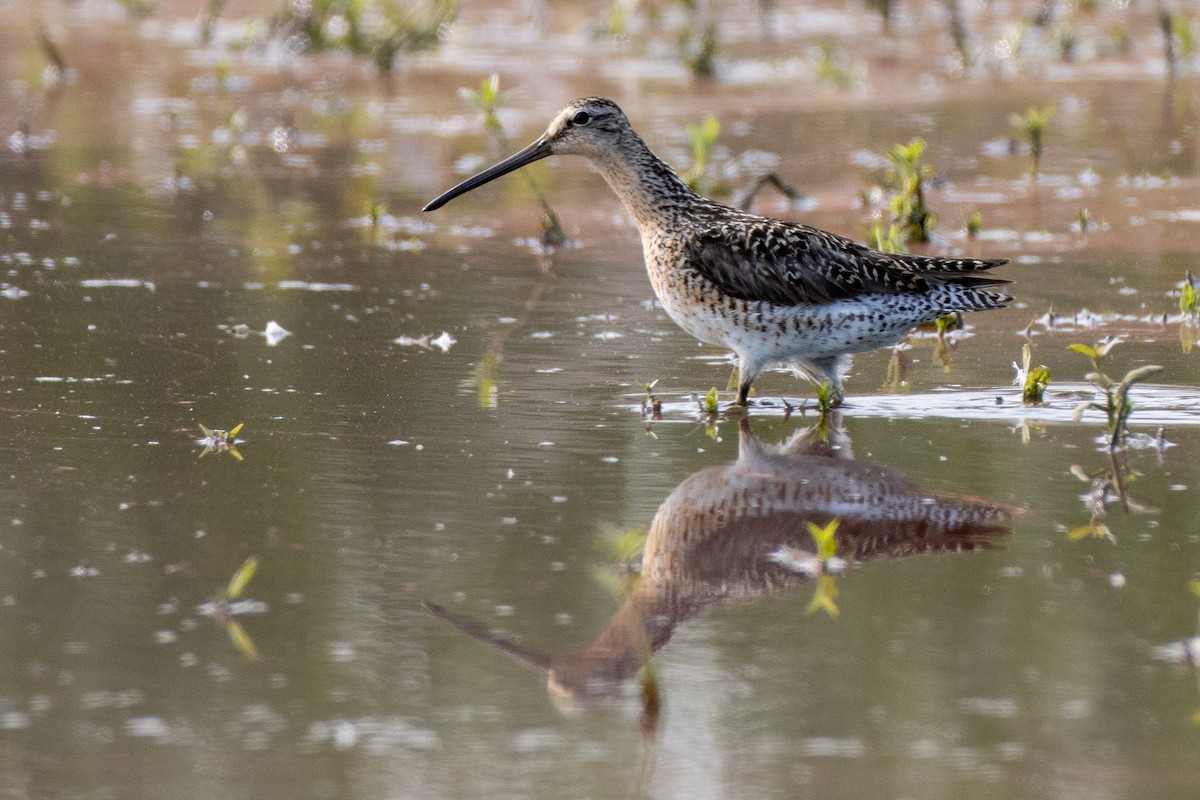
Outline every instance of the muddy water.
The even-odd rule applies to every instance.
[[[1169,86],[1155,66],[1153,30],[1137,19],[1129,58],[994,64],[963,76],[921,56],[948,48],[913,10],[895,20],[901,34],[874,49],[876,18],[833,6],[800,21],[781,11],[777,40],[761,46],[755,23],[731,24],[722,81],[698,89],[651,33],[618,47],[587,44],[579,8],[466,10],[440,52],[410,59],[386,82],[348,60],[198,46],[188,10],[166,6],[141,23],[92,8],[48,19],[75,74],[49,85],[25,15],[14,6],[0,14],[0,133],[0,382],[5,479],[0,486],[0,788],[10,797],[796,797],[1193,797],[1199,784],[1196,674],[1159,646],[1196,635],[1200,428],[1194,356],[1183,353],[1173,291],[1192,263],[1198,212],[1194,72]],[[787,374],[764,375],[750,426],[698,416],[691,395],[726,382],[728,359],[679,332],[653,303],[634,232],[602,182],[580,162],[534,168],[575,243],[549,263],[532,246],[539,213],[523,180],[507,179],[423,217],[419,205],[498,153],[454,91],[498,67],[517,92],[501,117],[514,143],[532,138],[563,99],[590,92],[617,96],[653,146],[678,165],[688,161],[683,125],[715,112],[724,123],[717,163],[736,187],[767,164],[809,197],[793,210],[768,193],[756,207],[859,237],[873,216],[856,198],[876,180],[883,149],[921,134],[941,175],[930,200],[941,218],[934,250],[1009,257],[1016,307],[972,318],[946,351],[919,335],[901,355],[904,384],[888,386],[890,352],[857,358],[844,414],[834,421],[783,411],[811,393]],[[1121,334],[1107,364],[1114,375],[1151,362],[1166,369],[1135,397],[1134,448],[1114,460],[1101,445],[1102,414],[1071,415],[1091,393],[1086,360],[1065,346]],[[1029,181],[1007,117],[1034,104],[1058,104],[1039,181]],[[843,57],[870,66],[868,83],[846,92],[811,81],[813,43],[841,28]],[[1024,332],[1054,376],[1046,406],[1024,409],[1010,385]],[[809,527],[836,520],[844,566],[816,580]],[[522,54],[531,31],[541,31],[549,71]],[[663,419],[642,416],[643,384],[655,381]],[[958,233],[974,210],[984,218],[978,241]],[[1004,20],[973,16],[983,42]],[[1077,230],[1083,207],[1096,226]]]

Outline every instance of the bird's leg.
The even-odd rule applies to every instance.
[[[748,406],[748,395],[751,385],[750,379],[743,382],[740,380],[736,404],[737,405],[744,406]]]
[[[762,369],[762,364],[751,363],[746,355],[738,353],[738,392],[736,404],[742,406],[748,406],[748,397],[752,382]]]

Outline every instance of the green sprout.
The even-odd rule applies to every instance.
[[[870,243],[878,250],[884,253],[895,254],[905,253],[907,249],[900,228],[894,224],[875,223],[872,227],[870,233]]]
[[[1182,58],[1188,58],[1196,51],[1194,28],[1192,21],[1188,19],[1175,17],[1172,26],[1172,35],[1179,46],[1178,55]]]
[[[1194,322],[1200,319],[1200,294],[1197,290],[1198,279],[1189,271],[1185,271],[1185,279],[1182,286],[1179,301],[1179,307],[1180,313]]]
[[[1044,133],[1047,127],[1056,114],[1057,109],[1054,105],[1039,109],[1032,106],[1023,114],[1011,114],[1010,123],[1025,134],[1029,138],[1030,152],[1030,176],[1036,179],[1040,173],[1040,164],[1043,152],[1043,145]]]
[[[981,230],[982,222],[981,213],[978,211],[974,211],[967,220],[966,225],[966,235],[968,239],[973,240],[977,239]]]
[[[1096,226],[1090,214],[1089,209],[1082,208],[1077,211],[1077,223],[1081,233],[1086,233],[1092,230]]]
[[[1040,404],[1043,400],[1044,393],[1049,383],[1051,375],[1049,368],[1043,365],[1032,366],[1032,349],[1029,343],[1024,343],[1022,350],[1022,364],[1018,375],[1023,376],[1022,387],[1022,397],[1025,404]]]
[[[834,44],[828,40],[819,44],[819,52],[816,70],[816,78],[819,82],[827,83],[842,89],[849,89],[862,82],[864,76],[862,68],[845,68],[838,63]]]
[[[1060,60],[1067,62],[1074,61],[1078,44],[1078,32],[1070,22],[1065,21],[1053,26],[1051,33]]]
[[[1121,339],[1116,338],[1090,346],[1079,344],[1069,345],[1068,350],[1085,355],[1091,362],[1094,370],[1086,376],[1093,385],[1104,393],[1104,404],[1089,401],[1079,404],[1073,413],[1077,422],[1089,407],[1106,413],[1111,451],[1121,447],[1127,437],[1128,420],[1134,408],[1134,404],[1129,398],[1129,393],[1134,384],[1144,381],[1161,371],[1163,367],[1156,365],[1147,365],[1131,370],[1118,382],[1113,381],[1101,368],[1102,360]]]
[[[484,124],[488,129],[502,133],[502,126],[496,111],[508,100],[510,92],[500,92],[500,77],[498,73],[493,73],[481,80],[479,89],[475,90],[463,87],[458,90],[459,96],[484,114]]]
[[[702,411],[709,416],[715,416],[719,413],[718,396],[718,391],[716,387],[711,387],[704,399],[702,407]]]
[[[239,462],[245,460],[237,449],[237,435],[245,425],[241,422],[230,430],[216,429],[210,429],[202,424],[199,425],[204,436],[199,440],[205,447],[199,456],[202,457],[210,453],[216,453],[227,452]]]
[[[835,404],[836,394],[829,381],[824,381],[815,388],[817,404],[819,412],[822,417],[828,416],[831,412]]]
[[[642,414],[653,419],[661,419],[662,413],[662,401],[653,394],[653,390],[658,382],[658,378],[653,381],[642,385],[647,395],[642,404]]]
[[[936,217],[924,202],[924,181],[934,173],[933,168],[921,164],[920,159],[927,145],[923,139],[915,138],[906,145],[896,144],[884,154],[892,164],[885,176],[885,187],[891,191],[890,205],[892,222],[898,226],[905,241],[928,242]]]
[[[286,3],[282,14],[272,22],[272,27],[284,40],[299,42],[305,51],[312,52],[339,50],[372,59],[380,72],[389,72],[394,68],[397,55],[403,52],[414,52],[431,49],[438,44],[441,30],[458,14],[458,0],[434,0],[416,13],[412,12],[414,3],[401,3],[396,0],[312,0],[308,2]],[[206,19],[216,19],[211,13],[202,22],[202,35]]]
[[[707,174],[711,159],[721,128],[719,121],[715,116],[711,115],[699,124],[689,123],[685,125],[692,152],[692,165],[682,173],[683,181],[692,189],[703,194],[727,194],[730,188],[721,181],[708,177]]]
[[[503,149],[509,149],[508,140],[496,110],[508,100],[509,92],[500,90],[500,78],[497,72],[492,74],[486,78],[482,79],[478,90],[463,87],[458,90],[459,96],[484,114],[484,126],[494,134]],[[521,173],[544,211],[539,228],[539,241],[548,248],[556,247],[566,242],[567,238],[559,218],[529,171],[523,169]]]
[[[383,202],[376,201],[368,204],[367,210],[372,236],[376,234],[383,219],[387,214],[387,207]]]

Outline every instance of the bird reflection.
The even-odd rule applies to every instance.
[[[545,674],[553,697],[568,707],[619,695],[652,654],[668,642],[677,627],[715,602],[758,597],[815,581],[813,572],[794,569],[794,554],[816,554],[808,523],[823,527],[837,519],[838,554],[850,568],[870,562],[920,555],[959,553],[993,548],[1008,531],[1012,508],[974,498],[923,492],[893,468],[855,459],[839,418],[834,414],[819,426],[803,429],[781,445],[766,445],[751,430],[745,417],[740,422],[738,460],[704,469],[688,477],[664,500],[653,520],[645,546],[639,581],[591,645],[559,655],[541,654],[489,633],[484,625],[428,602],[427,609],[471,636],[501,649],[519,662]]]

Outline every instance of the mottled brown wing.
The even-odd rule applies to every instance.
[[[744,300],[763,300],[786,305],[806,303],[823,304],[871,293],[896,294],[916,293],[928,290],[930,282],[984,287],[1008,282],[980,273],[1006,262],[1002,260],[955,259],[921,256],[884,254],[846,238],[800,224],[761,219],[748,224],[744,220],[699,231],[688,247],[688,263],[725,293]]]
[[[690,244],[686,255],[689,265],[727,294],[745,300],[763,300],[786,305],[807,303],[823,304],[872,292],[905,293],[922,291],[926,286],[924,279],[893,258],[847,239],[806,226],[765,220],[757,224],[720,226],[700,232]]]

